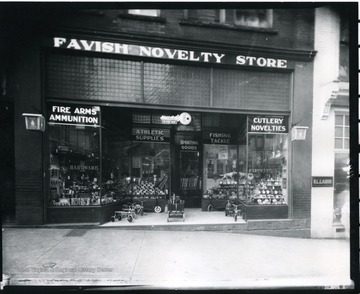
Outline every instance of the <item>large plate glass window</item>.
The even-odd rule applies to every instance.
[[[244,187],[246,203],[260,205],[273,205],[288,204],[288,186],[287,181],[288,149],[288,121],[287,117],[277,116],[279,117],[261,116],[250,116],[248,119],[247,164],[247,173],[240,178],[240,184]]]
[[[131,183],[133,199],[136,202],[143,203],[144,209],[148,211],[154,211],[159,212],[165,208],[165,199],[167,198],[170,185],[170,126],[163,126],[159,124],[159,115],[147,112],[134,111],[132,114],[133,127],[132,125],[132,144]]]
[[[287,204],[287,158],[287,135],[281,134],[249,134],[248,141],[248,173],[240,179],[240,183],[243,184],[246,191],[247,200],[251,203],[258,204]]]
[[[48,118],[49,126],[50,184],[49,204],[55,206],[79,206],[100,205],[100,161],[99,118],[100,108],[92,106],[62,105],[53,104],[49,105]]]
[[[131,173],[130,175],[131,163],[131,112],[126,109],[103,107],[102,144],[102,204],[106,204],[114,202],[131,202],[132,193],[131,184]]]
[[[168,187],[167,181],[169,176],[170,158],[170,143],[134,142],[133,149],[132,167],[133,195],[133,200],[158,199],[165,199],[166,191]]]

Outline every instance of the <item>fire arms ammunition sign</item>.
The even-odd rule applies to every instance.
[[[288,133],[288,117],[282,116],[248,116],[248,132],[251,133]]]
[[[48,109],[48,122],[51,124],[81,125],[90,126],[100,126],[100,106],[83,106],[75,105],[53,104],[49,104]]]

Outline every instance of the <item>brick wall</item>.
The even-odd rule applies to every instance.
[[[17,44],[16,48],[19,52],[16,52],[17,62],[14,66],[14,73],[12,77],[15,84],[14,91],[12,94],[15,98],[15,187],[16,209],[16,224],[25,225],[43,224],[44,220],[43,181],[43,132],[25,130],[25,122],[22,113],[37,113],[42,110],[41,99],[41,79],[40,70],[41,66],[39,45],[39,40],[34,35],[28,34],[25,30],[20,33],[22,38],[19,39],[22,44]],[[26,47],[21,45],[27,44]]]
[[[222,44],[229,44],[249,46],[255,46],[290,49],[313,49],[313,35],[314,13],[313,9],[274,9],[273,16],[273,32],[271,33],[253,31],[249,30],[238,30],[222,28],[218,28],[211,26],[184,25],[178,22],[183,19],[184,13],[182,9],[177,9],[169,10],[165,9],[161,11],[161,16],[164,21],[159,21],[148,19],[134,19],[125,16],[117,10],[99,10],[97,14],[93,13],[73,12],[68,14],[66,18],[59,17],[53,25],[61,27],[70,27],[87,29],[104,32],[138,34],[144,36],[149,36],[163,37],[175,39],[185,39],[202,42],[216,42]],[[189,18],[197,14],[198,20],[205,22],[211,22],[215,17],[215,10],[199,10],[195,12],[189,11]]]

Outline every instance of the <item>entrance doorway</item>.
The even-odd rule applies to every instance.
[[[175,159],[174,192],[175,194],[180,196],[181,199],[185,200],[185,207],[192,208],[201,208],[201,203],[202,191],[201,193],[202,184],[201,173],[202,175],[201,164],[201,150],[199,142],[198,134],[194,133],[177,133],[175,136],[176,146]]]

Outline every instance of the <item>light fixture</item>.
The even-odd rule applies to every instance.
[[[40,114],[26,113],[21,114],[25,117],[25,125],[27,130],[32,130],[45,132],[45,118]]]
[[[308,127],[304,126],[293,126],[292,130],[291,131],[291,141],[298,140],[305,140],[306,138],[306,134]]]

